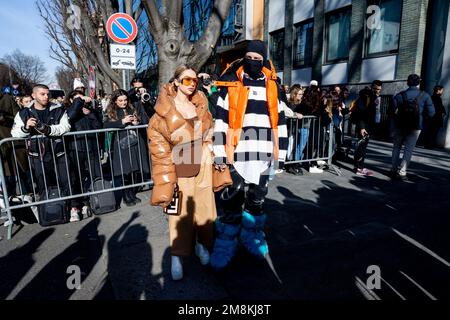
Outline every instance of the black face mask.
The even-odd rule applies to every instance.
[[[254,60],[245,58],[244,61],[244,72],[248,74],[252,79],[257,79],[261,77],[262,73],[263,61],[258,60]]]

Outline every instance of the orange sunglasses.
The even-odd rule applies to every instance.
[[[180,79],[180,82],[185,86],[190,86],[193,82],[196,86],[198,82],[198,78],[194,78],[186,77],[182,79]]]

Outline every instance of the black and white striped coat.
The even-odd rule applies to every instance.
[[[283,168],[286,156],[288,143],[286,121],[284,111],[285,105],[278,94],[278,128],[279,150],[279,157],[278,161],[274,161],[273,156],[273,140],[267,101],[265,78],[254,80],[244,75],[243,79],[244,85],[250,88],[248,101],[243,123],[241,137],[234,154],[234,166],[239,174],[247,181],[258,185],[261,174],[271,167],[272,171],[278,167]],[[215,127],[214,130],[214,151],[216,163],[227,163],[225,148],[227,131],[229,128],[229,106],[228,91],[226,87],[222,87],[217,101]],[[226,79],[226,81],[236,81],[236,79]]]

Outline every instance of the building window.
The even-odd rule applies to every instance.
[[[350,30],[351,18],[351,7],[346,7],[346,8],[335,11],[331,13],[326,16],[326,62],[329,63],[342,61],[348,59],[349,55]]]
[[[314,27],[313,19],[304,23],[300,24],[295,27],[294,50],[294,67],[297,68],[304,67],[308,67],[312,65],[313,39],[313,25]]]
[[[270,42],[270,56],[276,70],[278,70],[282,71],[284,68],[284,30],[281,30],[270,33],[270,37],[271,41]]]
[[[374,0],[368,1],[368,5],[376,5],[380,9],[368,14],[367,13],[366,36],[366,56],[398,53],[402,5],[402,1],[396,0]],[[375,16],[379,14],[380,20],[378,24]]]

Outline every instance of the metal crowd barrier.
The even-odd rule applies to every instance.
[[[153,185],[151,178],[150,160],[147,145],[142,147],[142,140],[138,139],[133,142],[132,134],[141,137],[147,144],[146,125],[128,127],[124,129],[105,129],[85,131],[71,132],[59,137],[36,136],[29,138],[7,138],[0,141],[1,158],[0,171],[0,179],[2,194],[1,218],[6,220],[8,227],[8,239],[11,239],[14,222],[12,210],[31,208],[47,203],[85,198],[92,195],[108,192]],[[130,181],[126,181],[123,164],[128,160],[132,163],[138,164],[137,174],[131,174]],[[12,188],[15,195],[28,196],[29,202],[13,205],[9,193]],[[48,195],[49,187],[57,187],[59,197],[54,199],[41,199],[40,194]],[[103,190],[94,191],[93,184],[95,180],[100,178],[103,182]],[[30,156],[31,151],[30,147],[34,142],[38,145],[38,153]],[[125,149],[120,148],[118,138],[125,136]],[[59,145],[63,150],[58,158],[55,154],[55,147]],[[112,188],[105,188],[105,181],[112,182]],[[5,177],[5,165],[9,166],[9,176]],[[114,165],[113,161],[117,161],[117,157],[120,164]],[[51,185],[49,179],[56,182]],[[28,181],[28,191],[26,186]]]
[[[303,119],[293,118],[287,118],[288,134],[289,144],[287,158],[285,164],[290,165],[288,164],[304,163],[318,161],[325,161],[327,164],[329,169],[333,170],[337,175],[341,175],[340,170],[332,164],[332,158],[334,154],[335,147],[334,142],[334,127],[332,119],[329,125],[324,125],[322,120],[320,117],[312,116],[303,116]]]
[[[8,239],[11,239],[14,224],[12,210],[36,207],[47,203],[85,198],[92,195],[108,192],[153,185],[150,169],[150,159],[147,146],[141,147],[142,139],[137,139],[137,154],[132,154],[132,145],[123,151],[118,144],[114,149],[111,145],[116,142],[113,136],[120,137],[125,132],[129,143],[131,134],[144,137],[143,141],[147,142],[146,133],[147,125],[129,127],[125,129],[105,129],[85,131],[71,132],[59,137],[48,138],[44,136],[36,136],[29,138],[7,138],[0,141],[1,160],[0,171],[0,181],[3,193],[3,204],[1,211],[8,224]],[[327,162],[328,167],[340,175],[339,169],[332,165],[332,159],[334,152],[334,133],[333,122],[324,126],[321,119],[313,116],[305,116],[301,119],[293,118],[287,118],[289,147],[286,164],[302,163],[322,160]],[[138,176],[131,175],[131,181],[126,181],[123,169],[124,164],[128,159],[132,163],[138,156]],[[12,205],[9,192],[13,187],[15,195],[29,195],[30,202]],[[112,182],[112,188],[106,188],[103,183],[103,190],[93,192],[93,183],[97,178],[101,178],[103,182],[108,181]],[[49,187],[58,187],[59,197],[54,199],[40,199],[41,193],[47,195]],[[34,157],[29,156],[30,146],[33,141],[37,142],[39,153]],[[63,153],[59,158],[55,156],[55,143],[62,143]],[[18,156],[21,152],[26,159],[26,163],[19,168]],[[10,176],[6,177],[4,166],[9,163]],[[113,158],[118,156],[119,162],[114,169]],[[45,150],[45,141],[49,141],[51,150]],[[24,190],[28,177],[30,190]],[[46,165],[40,159],[47,156]],[[40,172],[42,176],[40,182],[36,172]],[[57,182],[50,185],[48,179]],[[87,176],[82,174],[83,169],[87,172]],[[24,171],[26,164],[29,169]],[[78,142],[83,142],[81,148]],[[94,148],[88,147],[94,143]],[[149,160],[143,162],[144,157]],[[90,186],[86,186],[88,180]]]

